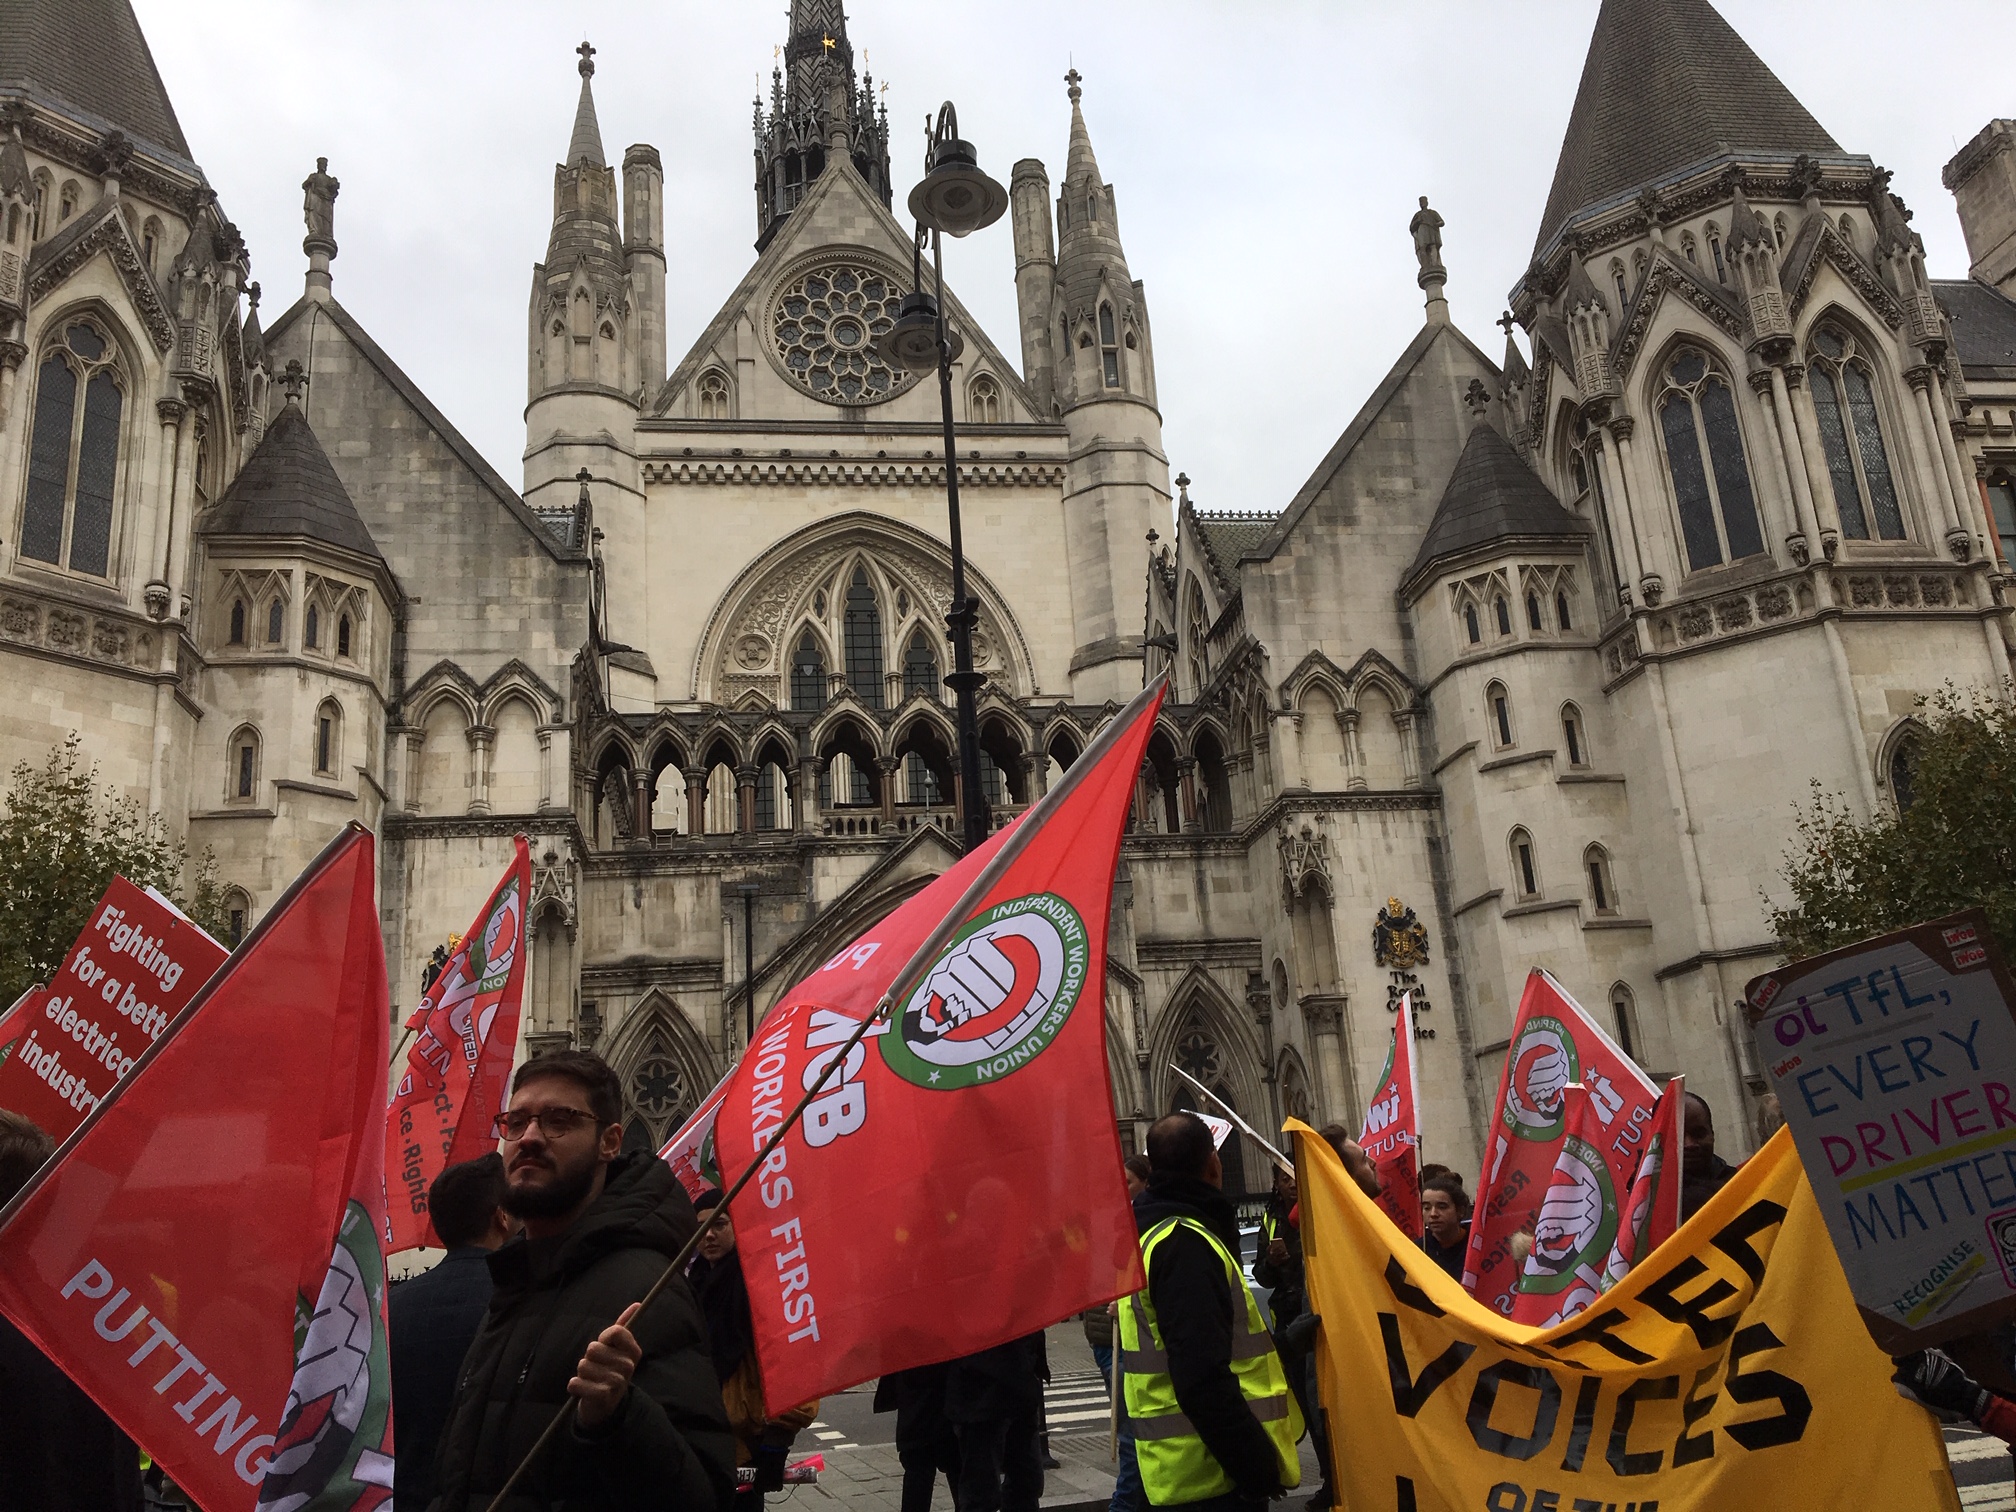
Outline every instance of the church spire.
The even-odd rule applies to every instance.
[[[1797,154],[1840,156],[1841,147],[1707,0],[1602,0],[1537,239],[1536,257],[1578,212],[1654,184],[1668,175],[1715,158],[1759,155],[1791,161]]]
[[[842,0],[793,0],[783,68],[774,71],[768,112],[759,98],[755,111],[755,159],[759,250],[766,246],[784,220],[824,170],[830,153],[845,153],[860,176],[887,207],[892,202],[886,109],[879,109],[871,78],[857,84]]]
[[[1067,93],[1071,108],[1071,121],[1065,178],[1066,184],[1077,181],[1099,182],[1099,172],[1082,109],[1082,77],[1074,67],[1066,73]]]
[[[566,159],[567,166],[606,167],[591,83],[595,68],[593,57],[596,51],[585,39],[576,50],[580,57],[578,68],[581,78],[580,96]]]

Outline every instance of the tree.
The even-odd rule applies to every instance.
[[[96,766],[84,764],[80,736],[73,733],[37,768],[24,761],[15,766],[0,825],[0,1011],[33,984],[49,980],[89,918],[91,908],[117,873],[139,886],[153,886],[213,934],[223,936],[226,925],[214,854],[206,851],[194,870],[191,893],[182,891],[189,865],[186,845],[171,838],[165,819],[107,785],[101,793]]]
[[[1983,908],[2005,959],[2016,960],[2016,708],[1979,691],[1963,694],[1949,687],[1921,705],[1918,729],[1908,736],[1893,770],[1900,805],[1861,822],[1842,799],[1815,788],[1814,803],[1798,820],[1799,841],[1788,854],[1784,875],[1793,897],[1785,909],[1766,901],[1773,929],[1788,958],[1795,960],[1972,907]]]

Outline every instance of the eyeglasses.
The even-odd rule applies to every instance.
[[[585,1123],[592,1124],[597,1121],[591,1112],[562,1105],[541,1110],[515,1109],[498,1114],[493,1120],[493,1131],[499,1139],[515,1142],[521,1139],[533,1123],[538,1123],[547,1138],[561,1138]]]

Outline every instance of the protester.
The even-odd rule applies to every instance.
[[[1270,1289],[1268,1303],[1277,1349],[1304,1422],[1314,1428],[1320,1424],[1320,1407],[1316,1396],[1310,1346],[1298,1340],[1292,1344],[1286,1331],[1307,1308],[1303,1257],[1297,1210],[1298,1189],[1295,1175],[1276,1166],[1273,1171],[1273,1187],[1260,1223],[1260,1250],[1251,1269],[1254,1283]],[[1306,1505],[1311,1511],[1332,1506],[1326,1458],[1324,1484]]]
[[[1079,1315],[1086,1341],[1109,1395],[1112,1390],[1112,1347],[1114,1328],[1114,1306],[1109,1303],[1088,1309]]]
[[[1735,1173],[1736,1168],[1717,1155],[1714,1146],[1714,1127],[1712,1111],[1705,1099],[1690,1091],[1683,1094],[1683,1161],[1681,1191],[1681,1216],[1683,1220],[1701,1207],[1721,1189]]]
[[[137,1449],[94,1402],[7,1320],[0,1317],[0,1508],[25,1512],[137,1512],[141,1505],[141,1473]],[[0,1207],[10,1201],[54,1151],[55,1141],[34,1123],[13,1112],[0,1109]]]
[[[1896,1358],[1893,1381],[1900,1395],[1930,1409],[1958,1414],[2007,1444],[2016,1445],[2016,1403],[1980,1385],[1958,1363],[1936,1347]]]
[[[944,1363],[887,1373],[878,1380],[873,1402],[874,1412],[896,1412],[895,1442],[903,1474],[899,1512],[930,1512],[937,1475],[944,1474],[950,1487],[957,1487],[959,1459],[955,1435],[944,1415],[944,1389],[950,1366]]]
[[[1336,1151],[1354,1182],[1366,1196],[1377,1199],[1383,1189],[1375,1164],[1343,1124],[1332,1122],[1319,1129],[1320,1136]]]
[[[1130,1202],[1136,1200],[1146,1190],[1151,1167],[1147,1157],[1142,1154],[1129,1154],[1123,1162],[1124,1177]]]
[[[1124,1392],[1109,1370],[1107,1384],[1114,1406],[1115,1487],[1107,1512],[1140,1512],[1145,1506],[1139,1463],[1135,1453],[1132,1425],[1127,1413]],[[1151,1168],[1145,1155],[1136,1153],[1126,1156],[1123,1166],[1129,1200],[1137,1206],[1146,1191]],[[1116,1319],[1125,1299],[1108,1305],[1109,1317]]]
[[[730,1426],[735,1435],[737,1466],[754,1465],[754,1483],[736,1490],[736,1512],[761,1512],[766,1492],[780,1491],[791,1442],[817,1417],[817,1400],[772,1415],[767,1409],[756,1352],[749,1297],[736,1248],[735,1232],[731,1214],[719,1206],[722,1195],[717,1189],[700,1197],[694,1205],[706,1227],[687,1275],[697,1295]]]
[[[496,1120],[508,1182],[503,1207],[524,1222],[525,1233],[488,1257],[496,1294],[465,1362],[438,1456],[434,1512],[483,1512],[557,1412],[572,1403],[573,1420],[530,1468],[512,1505],[563,1506],[570,1512],[621,1512],[649,1508],[728,1512],[734,1484],[735,1449],[699,1310],[685,1279],[675,1277],[643,1315],[635,1307],[698,1226],[692,1205],[667,1165],[648,1151],[622,1154],[621,1085],[608,1064],[588,1053],[561,1050],[524,1063],[515,1075],[509,1106]]]
[[[1043,1492],[1044,1472],[1040,1440],[1043,1418],[1043,1384],[1048,1375],[1044,1336],[1040,1332],[951,1361],[945,1385],[944,1413],[956,1441],[958,1459],[952,1493],[958,1512],[1035,1512]]]
[[[1425,1179],[1422,1184],[1422,1208],[1424,1228],[1421,1246],[1430,1259],[1459,1281],[1463,1273],[1469,1237],[1469,1225],[1472,1203],[1459,1178],[1452,1174],[1439,1174]]]
[[[502,1158],[494,1152],[444,1169],[428,1189],[428,1214],[447,1255],[428,1271],[391,1287],[389,1302],[390,1364],[396,1415],[395,1500],[415,1509],[425,1508],[434,1495],[434,1454],[452,1402],[461,1365],[494,1291],[487,1257],[514,1235],[518,1223],[502,1207],[506,1185]]]
[[[1136,1206],[1148,1285],[1125,1304],[1120,1318],[1123,1379],[1146,1498],[1154,1506],[1182,1505],[1233,1512],[1281,1495],[1300,1480],[1296,1444],[1301,1429],[1282,1363],[1266,1336],[1265,1323],[1238,1265],[1239,1234],[1235,1211],[1221,1191],[1223,1170],[1208,1127],[1192,1113],[1174,1113],[1154,1123],[1148,1134],[1149,1187]]]

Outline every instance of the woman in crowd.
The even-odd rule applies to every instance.
[[[1423,1181],[1421,1198],[1424,1229],[1421,1245],[1425,1252],[1450,1275],[1460,1281],[1467,1249],[1472,1205],[1460,1178],[1451,1173],[1429,1176]]]
[[[737,1255],[735,1232],[730,1214],[719,1207],[720,1192],[705,1193],[694,1205],[707,1227],[688,1275],[705,1319],[714,1364],[737,1447],[737,1467],[754,1464],[755,1482],[738,1487],[735,1512],[761,1512],[765,1492],[782,1489],[786,1460],[794,1438],[815,1419],[819,1405],[816,1400],[771,1416],[766,1413],[753,1335],[749,1298]]]

